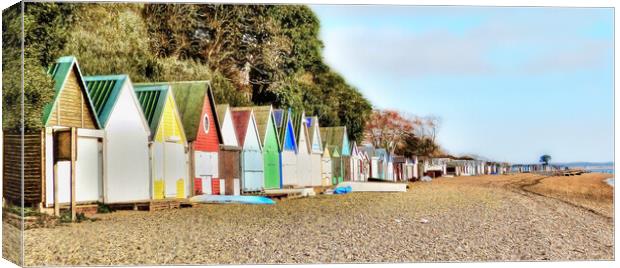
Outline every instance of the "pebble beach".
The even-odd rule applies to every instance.
[[[549,195],[535,187],[549,178],[528,174],[498,176],[441,178],[428,182],[411,183],[407,193],[355,193],[339,196],[321,195],[314,197],[276,201],[276,205],[265,206],[247,205],[200,205],[195,207],[153,212],[125,211],[96,215],[97,220],[49,228],[28,229],[25,233],[25,266],[67,265],[237,264],[326,263],[425,262],[466,261],[585,260],[614,260],[613,211],[607,209],[614,199],[602,198],[599,203],[603,208],[598,210],[580,206],[577,199],[564,199]],[[605,178],[595,174],[585,174],[585,181],[600,181],[601,187],[611,187],[604,182]]]

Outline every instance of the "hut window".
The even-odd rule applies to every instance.
[[[210,125],[210,121],[208,115],[209,114],[205,114],[203,120],[203,128],[205,133],[208,133],[209,131]]]

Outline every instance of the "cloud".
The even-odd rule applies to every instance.
[[[377,32],[359,28],[341,28],[328,31],[325,36],[326,47],[325,52],[325,58],[338,69],[349,70],[366,74],[379,73],[389,74],[393,76],[416,76],[432,74],[454,74],[459,75],[488,73],[493,71],[493,67],[483,55],[489,46],[478,40],[456,35],[446,31],[436,31],[417,34],[405,34],[397,30],[385,29]]]

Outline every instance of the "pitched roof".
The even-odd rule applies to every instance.
[[[338,126],[340,127],[324,127],[320,128],[321,139],[323,143],[324,146],[333,145],[337,146],[340,148],[342,148],[344,140],[344,136],[346,132],[346,127],[342,126]]]
[[[54,95],[53,100],[44,107],[42,117],[43,124],[46,124],[58,99],[61,89],[63,89],[66,81],[72,69],[75,69],[78,82],[86,92],[83,93],[87,96],[86,100],[89,109],[93,115],[97,115],[93,104],[89,94],[76,58],[73,56],[63,56],[56,60],[53,66],[48,70],[48,74],[50,74],[55,82],[54,85]],[[94,121],[98,129],[102,127],[98,117],[98,116],[94,116]]]
[[[90,76],[84,77],[87,87],[89,93],[97,115],[101,123],[105,126],[110,116],[112,110],[117,100],[124,83],[128,79],[128,75],[107,75],[103,76]]]
[[[245,143],[245,138],[249,124],[251,112],[251,110],[235,110],[234,107],[231,111],[233,123],[238,140],[240,146],[243,147]]]
[[[151,131],[151,139],[156,133],[157,127],[164,109],[165,104],[167,95],[169,90],[169,86],[164,84],[134,84],[134,90],[135,92]]]
[[[291,120],[292,112],[290,108],[286,111],[279,109],[274,110],[274,115],[276,122],[276,128],[278,129],[278,133],[280,134],[278,137],[280,141],[279,141],[281,148],[282,148],[286,147],[284,146],[286,138],[286,132],[288,121]],[[292,134],[294,141],[295,145],[297,142],[296,136],[297,136],[293,128],[293,132]]]
[[[299,143],[301,135],[301,131],[305,131],[306,143],[306,150],[311,151],[311,145],[310,140],[308,137],[308,133],[307,128],[302,127],[306,124],[305,116],[305,112],[303,111],[301,112],[291,112],[291,117],[293,124],[293,128],[295,135],[297,144],[299,145]]]
[[[216,105],[216,112],[219,122],[220,128],[222,128],[223,127],[224,119],[225,114],[227,109],[229,109],[229,104],[220,104]]]
[[[253,106],[251,107],[235,107],[232,109],[240,111],[242,110],[253,111],[257,126],[261,143],[264,143],[266,138],[270,116],[272,116],[272,106]],[[278,130],[276,125],[276,137],[278,137],[277,130]]]
[[[315,142],[314,139],[314,132],[315,132],[318,127],[319,129],[318,117],[316,116],[312,116],[310,117],[306,117],[306,123],[309,130],[309,132],[308,130],[310,136],[309,139],[309,143],[312,144]],[[320,147],[322,148],[323,146],[322,142],[319,142]],[[321,137],[320,132],[317,138],[320,139],[321,139]]]
[[[183,81],[179,82],[169,82],[177,106],[188,141],[193,141],[197,138],[198,128],[201,121],[202,109],[206,95],[211,107],[213,116],[216,122],[217,134],[220,141],[222,140],[220,128],[220,125],[215,108],[215,102],[208,81]]]

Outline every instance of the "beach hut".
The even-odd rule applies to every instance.
[[[239,109],[231,108],[233,122],[241,150],[241,176],[242,192],[253,192],[262,191],[264,188],[264,172],[262,148],[255,118],[252,110]]]
[[[306,121],[305,113],[303,111],[300,113],[293,113],[292,120],[293,118],[293,124],[298,148],[296,164],[297,180],[297,186],[303,187],[312,186],[312,162],[311,153],[312,155],[311,145],[309,141],[309,133]]]
[[[376,169],[374,165],[373,168],[375,168],[376,172],[377,173],[373,173],[373,178],[381,180],[389,180],[387,176],[388,176],[388,172],[389,158],[388,152],[385,149],[381,148],[376,148],[374,151],[374,157],[376,157]]]
[[[104,176],[103,183],[103,199],[105,203],[124,203],[148,200],[151,198],[150,190],[149,161],[149,143],[150,129],[134,91],[132,83],[127,75],[106,75],[102,76],[88,76],[84,78],[93,104],[100,122],[105,131],[105,139],[103,161]]]
[[[190,159],[189,168],[189,173],[192,179],[190,182],[192,185],[190,195],[210,194],[219,194],[225,191],[225,181],[220,179],[219,174],[219,146],[223,142],[219,124],[215,109],[215,101],[208,81],[184,81],[169,83],[171,87],[173,95],[182,123],[189,147],[189,155]]]
[[[153,199],[176,198],[186,198],[190,195],[189,164],[188,145],[181,118],[178,111],[172,92],[170,85],[164,84],[134,84],[134,88],[143,112],[146,119],[149,124],[151,136],[150,156],[151,160],[151,165],[152,195]]]
[[[324,186],[328,186],[332,184],[332,179],[333,175],[332,170],[333,172],[332,160],[329,148],[325,147],[324,146],[323,151],[323,152],[321,156],[321,185]]]
[[[224,181],[225,191],[220,194],[230,195],[240,195],[241,191],[240,157],[241,147],[240,147],[232,119],[232,115],[228,104],[224,104],[220,105],[216,105],[216,114],[220,127],[223,144],[220,145],[219,158],[219,178]]]
[[[354,181],[363,181],[363,166],[362,159],[363,157],[361,153],[358,149],[356,142],[355,141],[352,143],[351,150],[350,163],[351,175],[351,180]]]
[[[362,181],[367,181],[370,176],[370,158],[367,151],[363,149],[366,147],[364,146],[358,146],[357,149],[361,159],[360,158],[361,164],[361,169]]]
[[[281,150],[278,137],[278,129],[275,120],[272,106],[267,106],[240,107],[235,109],[253,110],[258,130],[263,152],[264,176],[264,189],[278,189],[282,187],[281,175],[280,150]]]
[[[36,139],[30,139],[29,133],[24,134],[24,203],[29,204],[44,202],[43,207],[50,207],[57,202],[58,208],[73,201],[77,204],[84,204],[104,201],[103,176],[105,133],[99,121],[96,111],[89,94],[76,58],[72,56],[66,56],[58,59],[49,71],[54,81],[54,96],[51,102],[44,107],[42,122],[45,128],[42,134],[38,134]],[[12,171],[15,166],[8,155],[5,146],[4,171],[5,176],[3,180],[10,182]],[[11,192],[12,187],[19,187],[19,183],[9,185],[5,192]],[[29,162],[35,156],[40,156],[41,162]],[[37,181],[31,176],[36,173],[40,174]],[[5,139],[4,144],[11,144],[11,139]],[[30,150],[34,147],[38,148],[38,153]],[[15,196],[4,196],[11,200]],[[72,196],[72,187],[76,190]],[[71,148],[75,148],[73,155]],[[74,182],[72,186],[72,177]]]
[[[343,176],[344,176],[343,165],[343,161],[340,152],[341,151],[339,147],[334,145],[325,145],[328,150],[331,157],[332,168],[331,173],[332,173],[331,184],[335,185],[343,181],[344,181]]]
[[[297,177],[297,141],[295,135],[291,114],[292,114],[291,110],[286,111],[281,109],[274,109],[274,116],[279,135],[279,141],[281,149],[281,173],[282,187],[291,187],[299,184]]]
[[[321,139],[325,147],[330,148],[330,153],[332,157],[333,174],[332,175],[334,179],[333,184],[336,184],[344,181],[345,173],[345,169],[349,164],[345,164],[343,159],[348,159],[351,150],[347,133],[345,126],[341,126],[337,127],[322,127],[320,130],[321,135]]]
[[[306,123],[308,130],[310,140],[309,140],[311,151],[311,170],[310,174],[311,180],[311,186],[321,186],[323,177],[322,170],[323,165],[322,161],[324,152],[321,141],[320,134],[319,119],[315,116],[310,117],[306,117]]]

